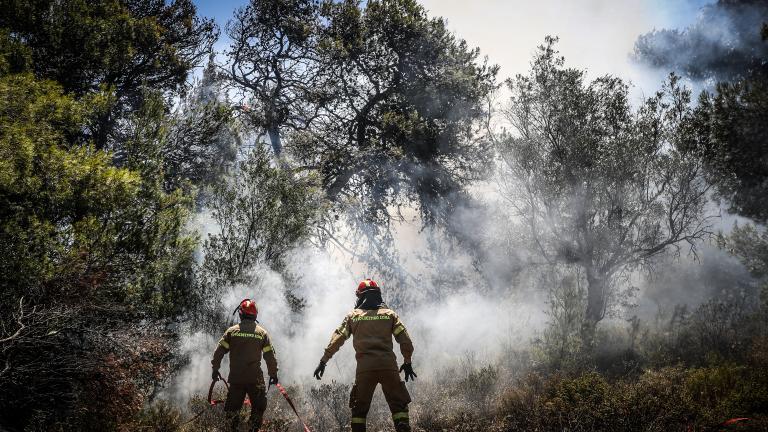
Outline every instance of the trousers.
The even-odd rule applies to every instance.
[[[224,409],[230,422],[231,431],[237,431],[239,422],[239,412],[245,400],[246,394],[251,402],[251,409],[249,421],[249,431],[258,431],[262,424],[264,411],[266,410],[267,402],[265,391],[263,384],[246,384],[230,383],[229,389]]]
[[[408,412],[408,405],[411,401],[410,395],[398,372],[391,370],[358,372],[350,394],[350,401],[349,405],[352,413],[352,428],[353,432],[365,431],[366,419],[376,387],[380,384],[391,413],[397,432],[410,431]]]

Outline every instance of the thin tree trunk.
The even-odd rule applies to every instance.
[[[604,275],[597,274],[593,269],[587,269],[587,305],[581,332],[582,343],[585,348],[589,349],[593,346],[595,337],[596,326],[604,317],[606,306],[606,279]]]
[[[276,158],[280,158],[282,153],[282,146],[280,134],[278,126],[271,126],[267,128],[267,132],[270,140],[270,143]]]

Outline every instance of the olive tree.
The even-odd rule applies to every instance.
[[[316,0],[251,0],[248,5],[237,10],[227,27],[227,32],[232,41],[230,49],[227,53],[229,60],[226,71],[231,84],[242,103],[246,116],[254,127],[267,135],[275,156],[280,157],[283,151],[283,135],[286,130],[306,128],[317,113],[318,107],[322,106],[320,92],[323,68],[317,57],[318,21],[319,5]]]
[[[293,248],[309,237],[315,217],[321,210],[320,195],[311,176],[295,176],[289,171],[276,166],[266,148],[257,146],[245,159],[237,164],[232,176],[216,186],[208,204],[214,220],[220,229],[208,237],[204,245],[205,256],[201,275],[206,293],[214,297],[219,294],[222,287],[251,282],[254,277],[253,271],[261,263],[276,271],[284,270],[284,256]]]
[[[704,210],[709,186],[702,179],[700,161],[682,151],[695,136],[695,128],[691,127],[690,93],[679,85],[678,79],[672,76],[661,90],[634,109],[628,101],[628,86],[617,77],[605,76],[588,82],[583,71],[564,67],[564,59],[553,49],[557,39],[548,38],[533,59],[530,72],[506,81],[513,97],[504,115],[512,128],[497,140],[501,163],[501,192],[511,207],[510,219],[524,229],[524,237],[539,263],[578,267],[586,282],[586,307],[582,332],[583,343],[591,343],[597,323],[603,319],[617,293],[619,276],[652,262],[653,257],[669,251],[679,252],[684,245],[695,251],[696,241],[709,234],[709,218]]]

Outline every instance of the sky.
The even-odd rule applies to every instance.
[[[570,66],[586,69],[592,77],[608,73],[620,76],[636,85],[642,92],[651,93],[657,88],[664,75],[662,71],[649,71],[632,64],[629,57],[635,40],[639,35],[657,28],[681,28],[693,21],[699,8],[716,0],[443,0],[420,0],[432,16],[442,16],[447,20],[449,28],[471,45],[479,47],[491,62],[500,65],[500,79],[526,72],[532,54],[547,34],[560,37],[559,49]],[[223,29],[236,8],[247,4],[247,0],[195,0],[201,15],[215,18],[222,30],[222,37],[215,49],[222,51],[228,44]]]

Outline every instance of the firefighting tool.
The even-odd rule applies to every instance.
[[[214,406],[216,405],[225,403],[227,401],[224,399],[213,399],[213,392],[217,381],[221,380],[224,384],[227,390],[229,390],[229,385],[225,378],[219,373],[218,379],[213,379],[209,387],[208,396],[208,401],[210,406]],[[250,399],[246,396],[244,404],[250,406],[251,404]]]
[[[217,373],[218,377],[213,378],[209,387],[207,399],[208,399],[208,406],[202,409],[200,412],[181,425],[183,426],[187,424],[191,423],[198,418],[205,412],[207,408],[213,407],[217,405],[223,404],[227,401],[224,399],[214,399],[213,395],[216,383],[220,380],[223,382],[227,390],[229,390],[229,386],[227,381],[223,377],[220,373]],[[250,406],[251,404],[250,400],[247,396],[243,404]]]
[[[298,419],[304,428],[304,432],[311,432],[311,431],[306,424],[302,419],[299,414],[294,404],[284,387],[280,383],[275,383],[277,388],[286,400],[292,409]]]

